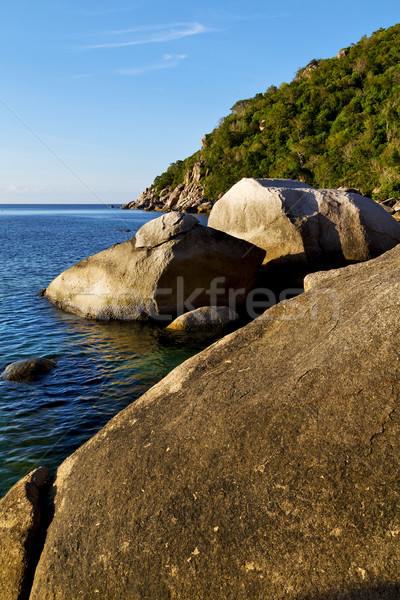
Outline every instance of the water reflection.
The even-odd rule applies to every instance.
[[[49,355],[57,359],[57,365],[50,374],[38,382],[23,384],[0,381],[0,471],[5,475],[0,482],[0,497],[18,477],[42,463],[53,469],[69,454],[95,433],[114,415],[140,396],[176,366],[213,341],[215,336],[198,336],[172,335],[157,327],[147,323],[100,322],[87,320],[62,311],[51,305],[44,298],[39,300],[47,305],[45,310],[52,324],[53,338],[59,343]]]
[[[82,347],[102,355],[108,360],[124,360],[142,356],[158,346],[158,330],[147,323],[134,322],[100,321],[88,320],[60,310],[50,305],[54,316],[57,320],[57,325],[62,329],[68,328],[70,336],[70,345],[76,345],[77,337],[81,339]]]

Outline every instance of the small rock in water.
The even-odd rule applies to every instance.
[[[43,297],[45,295],[46,289],[47,288],[41,288],[43,289],[39,290],[38,295],[38,297]]]
[[[118,231],[122,232],[131,232],[131,230],[129,229],[123,229]]]
[[[48,373],[57,363],[53,359],[39,358],[34,358],[15,362],[8,365],[1,375],[1,378],[10,381],[15,381],[19,382],[28,381],[36,381]]]

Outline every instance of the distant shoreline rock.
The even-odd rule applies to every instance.
[[[192,170],[187,171],[184,182],[173,188],[170,185],[158,192],[154,185],[146,189],[137,200],[128,203],[122,206],[121,209],[138,209],[148,211],[158,211],[163,212],[176,211],[190,213],[208,213],[211,211],[214,201],[204,199],[204,188],[200,183],[202,161],[195,163]]]
[[[202,163],[196,163],[193,170],[187,172],[184,183],[179,184],[175,187],[168,186],[160,191],[153,185],[142,192],[138,199],[124,204],[120,208],[124,210],[130,209],[135,210],[162,212],[177,211],[185,213],[204,214],[210,214],[214,206],[220,198],[212,199],[204,199],[204,187],[202,186],[198,169],[196,172],[196,166]],[[394,198],[390,198],[380,201],[374,200],[372,201],[381,206],[398,220],[400,219],[400,202]],[[342,192],[356,194],[363,196],[361,191],[356,188],[342,186],[337,188],[337,191]],[[301,182],[297,182],[299,187],[313,187]]]

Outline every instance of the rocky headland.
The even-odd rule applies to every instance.
[[[184,181],[175,187],[167,186],[160,191],[153,185],[146,189],[137,200],[127,203],[120,208],[124,209],[139,209],[147,211],[159,211],[163,212],[176,211],[190,213],[209,213],[215,201],[204,199],[204,186],[200,184],[202,161],[194,163],[193,169],[189,169],[185,174]]]
[[[290,178],[309,183],[316,188],[338,189],[342,186],[357,188],[365,196],[379,202],[394,201],[386,205],[392,210],[400,200],[400,158],[398,144],[398,125],[399,121],[398,100],[399,93],[397,71],[400,58],[400,23],[392,27],[377,30],[369,37],[364,36],[357,43],[342,49],[333,58],[313,59],[304,68],[300,68],[293,80],[258,92],[252,97],[238,100],[214,129],[203,137],[200,149],[191,156],[173,163],[162,173],[155,178],[153,183],[136,202],[130,203],[125,207],[151,210],[191,212],[210,211],[212,205],[235,184],[244,177],[259,178]]]

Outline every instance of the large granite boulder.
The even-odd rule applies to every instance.
[[[81,261],[64,272],[51,282],[45,293],[46,297],[62,309],[90,318],[132,320],[171,318],[192,309],[206,305],[224,305],[241,306],[253,285],[258,271],[266,252],[249,243],[196,223],[195,216],[179,215],[164,215],[143,226],[137,233],[138,244],[133,238]]]
[[[251,600],[366,600],[399,599],[400,590],[400,246],[379,258],[345,269],[329,286],[316,288],[275,306],[256,320],[188,360],[122,412],[59,467],[53,489],[55,513],[36,572],[30,600],[60,600],[104,598],[206,600],[236,599]]]
[[[48,475],[48,470],[44,467],[40,467],[30,473],[14,485],[5,497],[0,500],[0,600],[21,600],[29,597],[29,592],[36,562],[39,557],[41,540],[39,529],[42,517],[40,505],[40,491],[44,484]]]
[[[375,202],[355,192],[324,189],[319,190],[298,181],[273,179],[243,179],[235,185],[214,205],[208,222],[209,226],[250,242],[266,250],[265,264],[269,273],[288,274],[287,280],[299,284],[305,274],[320,269],[335,268],[375,257],[392,248],[400,242],[400,224]]]

